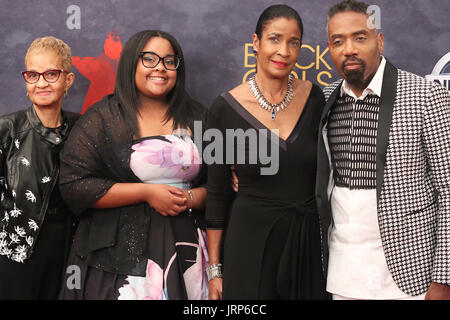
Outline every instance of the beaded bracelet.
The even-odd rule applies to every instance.
[[[193,206],[194,200],[193,195],[191,190],[189,188],[187,191],[191,199],[192,203]],[[191,208],[188,208],[189,214],[193,213],[192,212],[192,205]]]

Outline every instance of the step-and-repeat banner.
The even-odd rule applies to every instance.
[[[175,36],[183,48],[187,72],[187,88],[191,95],[207,107],[217,95],[245,81],[254,73],[255,61],[252,49],[252,37],[258,17],[267,6],[280,2],[260,0],[98,0],[94,1],[82,0],[75,1],[53,0],[0,0],[0,114],[6,114],[29,106],[24,83],[20,72],[24,70],[24,58],[28,47],[35,38],[50,35],[60,38],[71,46],[73,58],[73,70],[76,80],[62,106],[67,110],[82,112],[105,95],[113,91],[118,62],[123,45],[135,32],[146,29],[158,29],[166,31]],[[448,16],[450,9],[450,0],[373,0],[374,15],[385,36],[385,54],[395,66],[439,82],[450,90],[450,71],[445,70],[450,62],[450,32]],[[295,8],[301,15],[304,25],[303,47],[294,71],[297,77],[310,80],[323,87],[339,78],[327,48],[326,25],[326,13],[337,0],[295,0],[282,2]]]

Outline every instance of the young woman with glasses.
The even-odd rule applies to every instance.
[[[61,180],[60,186],[63,197],[80,219],[69,263],[80,267],[81,280],[78,288],[69,274],[62,295],[63,299],[206,299],[208,294],[206,276],[207,257],[204,236],[200,223],[206,196],[204,168],[201,164],[198,148],[193,142],[194,120],[202,121],[206,109],[189,97],[185,89],[185,67],[182,50],[177,41],[168,33],[155,30],[140,31],[132,36],[124,46],[119,63],[115,92],[90,108],[81,118],[75,127],[62,153]]]
[[[36,38],[28,49],[25,59],[26,70],[22,74],[26,84],[27,95],[32,105],[27,109],[0,117],[0,191],[1,195],[0,226],[0,299],[56,299],[58,294],[70,245],[73,221],[67,207],[61,198],[58,185],[59,167],[59,153],[74,123],[80,115],[62,110],[63,98],[73,83],[74,75],[71,71],[71,51],[68,45],[62,41],[53,37]]]

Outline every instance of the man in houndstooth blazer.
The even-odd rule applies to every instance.
[[[321,217],[324,263],[328,270],[328,289],[335,299],[406,299],[420,296],[427,299],[450,299],[450,95],[446,89],[421,77],[396,68],[381,56],[384,44],[382,34],[367,25],[367,4],[354,1],[344,1],[330,9],[328,16],[328,44],[333,61],[344,80],[339,80],[324,89],[327,102],[322,115],[319,139],[316,195],[319,211]],[[357,119],[354,103],[349,112],[351,125],[346,130],[342,119],[346,114],[339,107],[345,106],[345,92],[353,92],[356,99],[368,92],[378,99],[379,103],[375,119],[375,137],[373,146],[374,180],[373,196],[375,200],[372,206],[359,203],[360,188],[340,188],[344,191],[336,201],[336,182],[342,169],[343,160],[347,159],[352,171],[347,178],[350,185],[354,175],[359,174],[352,166],[357,162],[357,141],[354,135],[361,123],[373,123],[366,119]],[[358,229],[348,228],[352,221],[361,212],[375,215],[373,230],[379,231],[381,259],[373,258],[372,251],[376,250],[369,239],[359,247]],[[374,277],[371,285],[357,289],[365,280],[374,264],[386,265],[387,279]],[[381,92],[379,98],[371,89],[378,70]],[[339,138],[344,139],[346,134],[351,142],[339,144]],[[343,145],[346,151],[335,156]],[[362,217],[363,224],[370,220]],[[361,192],[372,192],[367,188]],[[371,176],[368,168],[366,176]],[[342,194],[349,196],[343,200]]]

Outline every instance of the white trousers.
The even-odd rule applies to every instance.
[[[388,299],[391,300],[425,300],[425,297],[426,293],[424,293],[424,294],[416,296],[412,296],[404,298],[392,299]],[[365,300],[363,299],[351,298],[343,296],[336,294],[332,294],[332,299],[335,300]]]

